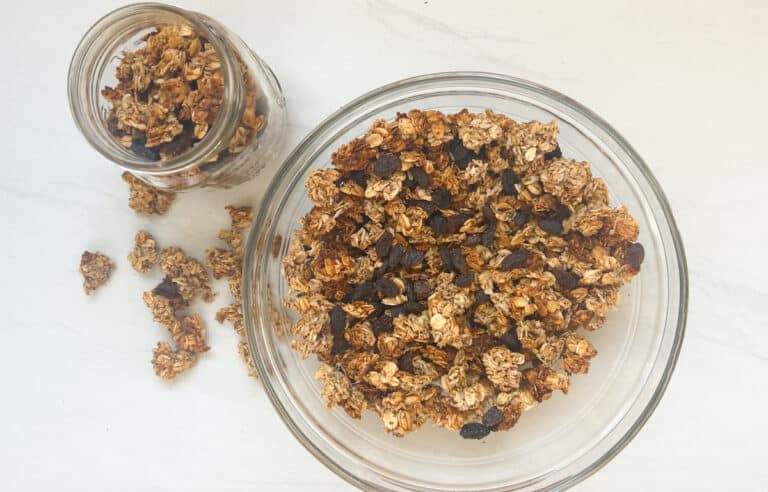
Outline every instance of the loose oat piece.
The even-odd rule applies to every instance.
[[[127,171],[122,174],[122,179],[130,185],[129,207],[139,213],[149,215],[153,214],[162,215],[166,213],[175,198],[175,193],[163,191],[157,189],[145,183]]]
[[[253,359],[252,359],[248,345],[245,340],[240,340],[238,343],[238,351],[242,360],[246,365],[248,373],[248,376],[256,378],[258,377]]]
[[[313,171],[306,184],[313,207],[294,236],[283,262],[287,281],[295,296],[288,302],[299,314],[292,345],[304,358],[314,353],[323,365],[317,374],[329,406],[339,405],[355,419],[367,408],[378,414],[387,430],[397,437],[417,429],[427,421],[457,431],[466,439],[482,439],[492,431],[510,429],[525,411],[570,386],[569,374],[584,374],[597,351],[579,331],[600,329],[609,310],[619,303],[619,288],[638,273],[644,254],[637,240],[639,226],[624,207],[610,208],[605,182],[592,176],[589,164],[564,157],[557,143],[557,123],[517,122],[491,111],[475,114],[464,110],[456,114],[414,110],[391,121],[377,120],[366,135],[340,147],[332,156],[332,168]]]
[[[128,259],[134,269],[141,273],[145,273],[151,271],[159,261],[159,253],[157,243],[151,234],[142,230],[137,233],[135,237],[135,244],[134,248],[128,256]]]
[[[114,87],[103,87],[102,94],[112,105],[107,121],[107,127],[119,143],[148,161],[166,160],[182,154],[205,136],[216,120],[223,103],[225,87],[219,57],[212,44],[187,25],[165,25],[158,28],[147,36],[144,45],[135,51],[124,51],[115,75],[119,83]],[[243,113],[237,128],[223,153],[239,153],[265,127],[266,117],[257,104],[262,95],[253,76],[244,64],[239,63],[246,91]]]
[[[105,255],[99,252],[93,253],[86,250],[81,256],[80,265],[79,269],[84,281],[82,285],[87,296],[89,294],[107,282],[114,267],[114,263]]]
[[[182,350],[173,350],[171,346],[166,342],[159,342],[153,352],[152,363],[156,375],[164,379],[169,380],[174,379],[177,375],[193,366],[196,362],[195,354]]]

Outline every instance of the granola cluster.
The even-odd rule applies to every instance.
[[[106,283],[108,280],[114,267],[114,263],[103,253],[84,251],[81,256],[79,270],[83,278],[83,287],[86,294],[87,295]]]
[[[248,376],[257,377],[255,366],[245,339],[245,324],[243,311],[241,290],[243,255],[243,235],[252,224],[253,216],[253,211],[251,207],[241,207],[227,206],[226,209],[230,215],[231,229],[220,231],[218,237],[226,243],[227,248],[211,248],[206,251],[206,264],[216,278],[227,277],[228,285],[234,301],[216,312],[216,319],[220,324],[227,320],[232,324],[236,332],[241,338],[238,344],[238,352],[248,369]]]
[[[224,83],[219,56],[211,43],[187,25],[165,25],[158,28],[146,37],[144,46],[134,51],[124,51],[116,72],[117,86],[103,88],[102,95],[112,105],[107,120],[107,127],[121,145],[143,158],[152,161],[167,160],[183,153],[204,137],[215,122],[222,106],[224,95]],[[225,153],[239,153],[252,141],[265,125],[266,117],[257,105],[262,94],[252,75],[241,61],[240,66],[246,92],[245,103],[239,126],[229,141],[226,149],[211,160],[216,161]]]
[[[159,190],[149,185],[127,171],[122,174],[122,179],[129,184],[129,207],[140,214],[149,215],[164,215],[167,211],[175,198],[175,193]]]
[[[313,207],[294,236],[283,264],[288,285],[295,294],[289,303],[300,315],[293,328],[292,347],[304,357],[314,354],[323,364],[317,374],[329,407],[337,405],[357,419],[366,408],[378,413],[388,431],[397,437],[420,428],[427,420],[477,440],[493,431],[510,429],[524,412],[559,391],[567,394],[572,374],[585,374],[597,351],[579,331],[600,329],[609,310],[619,303],[619,288],[637,274],[643,259],[643,248],[637,241],[638,225],[625,207],[610,207],[605,183],[591,174],[590,165],[563,156],[557,143],[557,123],[517,122],[488,110],[477,115],[464,110],[456,114],[414,110],[391,121],[377,120],[365,135],[340,147],[332,156],[333,167],[312,172],[306,184]]]

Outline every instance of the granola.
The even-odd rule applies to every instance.
[[[365,135],[341,146],[332,156],[332,168],[313,171],[305,186],[314,205],[294,235],[282,264],[293,297],[287,303],[298,312],[292,345],[304,358],[314,353],[323,365],[317,374],[329,407],[339,406],[356,419],[367,408],[379,414],[387,431],[399,437],[429,422],[480,440],[493,431],[511,429],[523,413],[557,392],[568,393],[571,374],[585,374],[598,350],[578,331],[600,329],[610,309],[619,304],[619,289],[639,272],[645,251],[636,241],[640,229],[625,207],[609,207],[606,183],[592,175],[590,164],[564,157],[557,142],[557,123],[518,122],[490,110],[477,114],[464,110],[455,114],[414,110],[398,114],[394,121],[376,120]],[[234,304],[219,313],[222,319],[236,318]]]
[[[146,231],[141,230],[135,235],[135,244],[134,248],[128,256],[128,259],[134,269],[141,273],[145,273],[151,271],[159,261],[159,253],[157,243],[153,236]]]
[[[127,171],[122,174],[122,179],[130,185],[129,200],[129,207],[138,213],[148,215],[154,214],[159,215],[164,215],[167,211],[175,198],[175,193],[159,190],[149,185]]]
[[[107,282],[114,267],[114,263],[104,254],[97,252],[93,253],[88,251],[84,251],[81,256],[79,271],[83,277],[83,287],[87,296],[95,290]]]
[[[152,364],[156,375],[163,379],[169,380],[173,379],[179,374],[195,365],[197,359],[193,353],[182,350],[173,350],[170,344],[166,342],[159,342],[153,351]]]
[[[170,24],[158,27],[144,39],[143,46],[133,51],[124,51],[115,74],[118,82],[115,87],[105,86],[100,93],[112,105],[106,120],[108,130],[120,144],[142,158],[150,161],[167,160],[182,154],[204,138],[216,121],[224,102],[225,86],[220,59],[213,45],[187,25]],[[223,151],[210,160],[217,161],[225,154],[236,154],[242,151],[265,126],[266,116],[258,104],[262,94],[253,76],[244,63],[239,62],[246,93],[240,123]]]

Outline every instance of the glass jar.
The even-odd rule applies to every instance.
[[[72,58],[68,78],[68,97],[74,120],[87,141],[103,156],[157,188],[176,191],[192,187],[231,187],[254,177],[267,163],[279,159],[286,130],[286,109],[280,85],[272,71],[240,38],[216,21],[202,14],[163,4],[143,3],[122,7],[101,18],[83,37]],[[154,43],[163,53],[152,53],[149,39],[167,39],[167,44]],[[174,50],[179,39],[184,40],[179,50]],[[163,38],[163,32],[181,33]],[[132,110],[141,117],[130,117]]]

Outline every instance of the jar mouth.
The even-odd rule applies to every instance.
[[[214,158],[227,144],[237,127],[244,100],[244,88],[239,72],[239,64],[225,40],[225,29],[212,19],[169,5],[157,3],[138,3],[118,8],[99,19],[82,38],[73,55],[68,72],[68,94],[70,109],[75,123],[91,146],[108,159],[128,170],[153,175],[166,175],[186,170]],[[155,161],[146,160],[119,144],[108,129],[106,121],[106,102],[101,94],[105,74],[116,68],[116,62],[127,43],[134,42],[158,26],[173,23],[188,25],[212,44],[219,57],[224,87],[221,107],[207,134],[191,148],[177,156],[165,160]]]

